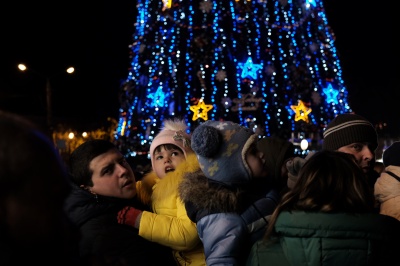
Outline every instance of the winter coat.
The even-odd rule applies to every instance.
[[[67,199],[65,209],[72,222],[80,228],[81,236],[79,251],[83,264],[99,266],[132,265],[176,265],[173,259],[169,248],[151,242],[143,238],[138,235],[138,230],[130,226],[118,224],[117,219],[117,213],[125,206],[132,206],[139,209],[145,208],[137,199],[128,200],[95,195],[74,185],[71,194]]]
[[[203,243],[206,260],[208,266],[215,265],[244,265],[246,259],[252,245],[256,241],[263,237],[268,222],[268,218],[275,208],[279,198],[278,193],[272,190],[265,196],[266,184],[258,184],[254,187],[238,188],[229,187],[221,183],[214,182],[206,178],[201,171],[186,175],[179,189],[180,194],[185,204],[189,217],[196,222],[199,236]]]
[[[172,248],[174,256],[179,265],[206,265],[203,247],[199,237],[197,233],[196,224],[188,218],[184,204],[178,194],[178,187],[183,179],[183,175],[187,172],[192,172],[199,169],[199,165],[195,154],[188,154],[185,162],[182,162],[173,172],[169,172],[163,179],[158,178],[153,171],[144,176],[137,186],[139,195],[142,201],[151,204],[152,212],[143,212],[141,217],[139,229],[139,235],[149,240]]]
[[[400,167],[396,166],[387,166],[375,183],[374,192],[375,197],[380,204],[380,214],[388,215],[400,220],[400,171]],[[399,178],[399,181],[395,177],[388,173],[388,172],[392,173]]]
[[[354,214],[342,213],[322,213],[295,211],[293,212],[283,212],[279,215],[275,225],[275,229],[278,235],[276,240],[268,241],[263,240],[259,241],[253,246],[247,262],[247,266],[264,265],[275,266],[318,266],[322,265],[329,266],[347,265],[351,266],[372,265],[399,265],[398,253],[400,249],[400,222],[393,218],[375,213]]]

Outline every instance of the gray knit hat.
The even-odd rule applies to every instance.
[[[245,156],[250,146],[257,141],[257,136],[250,129],[229,121],[220,122],[208,120],[199,126],[193,131],[191,147],[196,154],[198,158],[201,169],[207,178],[230,185],[235,185],[248,183],[252,178],[251,171],[245,159]]]
[[[348,113],[346,114],[341,114],[335,117],[328,125],[326,129],[323,134],[323,149],[330,150],[336,150],[342,147],[354,143],[369,142],[374,152],[378,145],[377,137],[377,133],[375,129],[371,123],[363,117],[355,114]]]

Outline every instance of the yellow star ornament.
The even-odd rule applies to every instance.
[[[300,100],[297,106],[293,105],[292,104],[291,108],[295,113],[295,121],[303,120],[304,121],[307,123],[309,122],[308,114],[311,113],[312,109],[305,106],[304,102]]]
[[[206,121],[207,119],[208,121],[208,116],[207,112],[213,108],[213,106],[211,105],[206,105],[203,100],[204,99],[200,99],[197,104],[197,105],[190,106],[190,110],[194,112],[192,120],[194,121],[198,119],[199,118],[201,118]],[[201,113],[200,111],[201,109]]]

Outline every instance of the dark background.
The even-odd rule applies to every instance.
[[[136,15],[136,1],[79,1],[75,0],[58,2],[21,0],[8,3],[6,7],[2,7],[0,22],[1,37],[0,90],[0,109],[12,111],[33,117],[44,117],[46,113],[46,78],[50,78],[52,91],[52,113],[55,121],[67,121],[87,127],[98,127],[109,117],[117,119],[119,114],[118,92],[121,84],[127,76],[130,63],[130,53],[129,46],[132,40]],[[349,102],[354,112],[364,116],[375,124],[381,122],[387,123],[387,128],[392,135],[400,134],[400,96],[398,54],[394,40],[396,36],[394,16],[394,3],[366,1],[325,0],[324,4],[328,21],[336,37],[336,45],[343,72],[343,78],[349,93]],[[21,72],[16,68],[19,62],[24,62],[38,73]],[[75,74],[70,76],[63,72],[68,66],[74,66],[76,70]]]

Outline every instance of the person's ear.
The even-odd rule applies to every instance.
[[[90,186],[80,185],[80,189],[81,188],[93,194],[95,194],[91,191],[91,187]]]

